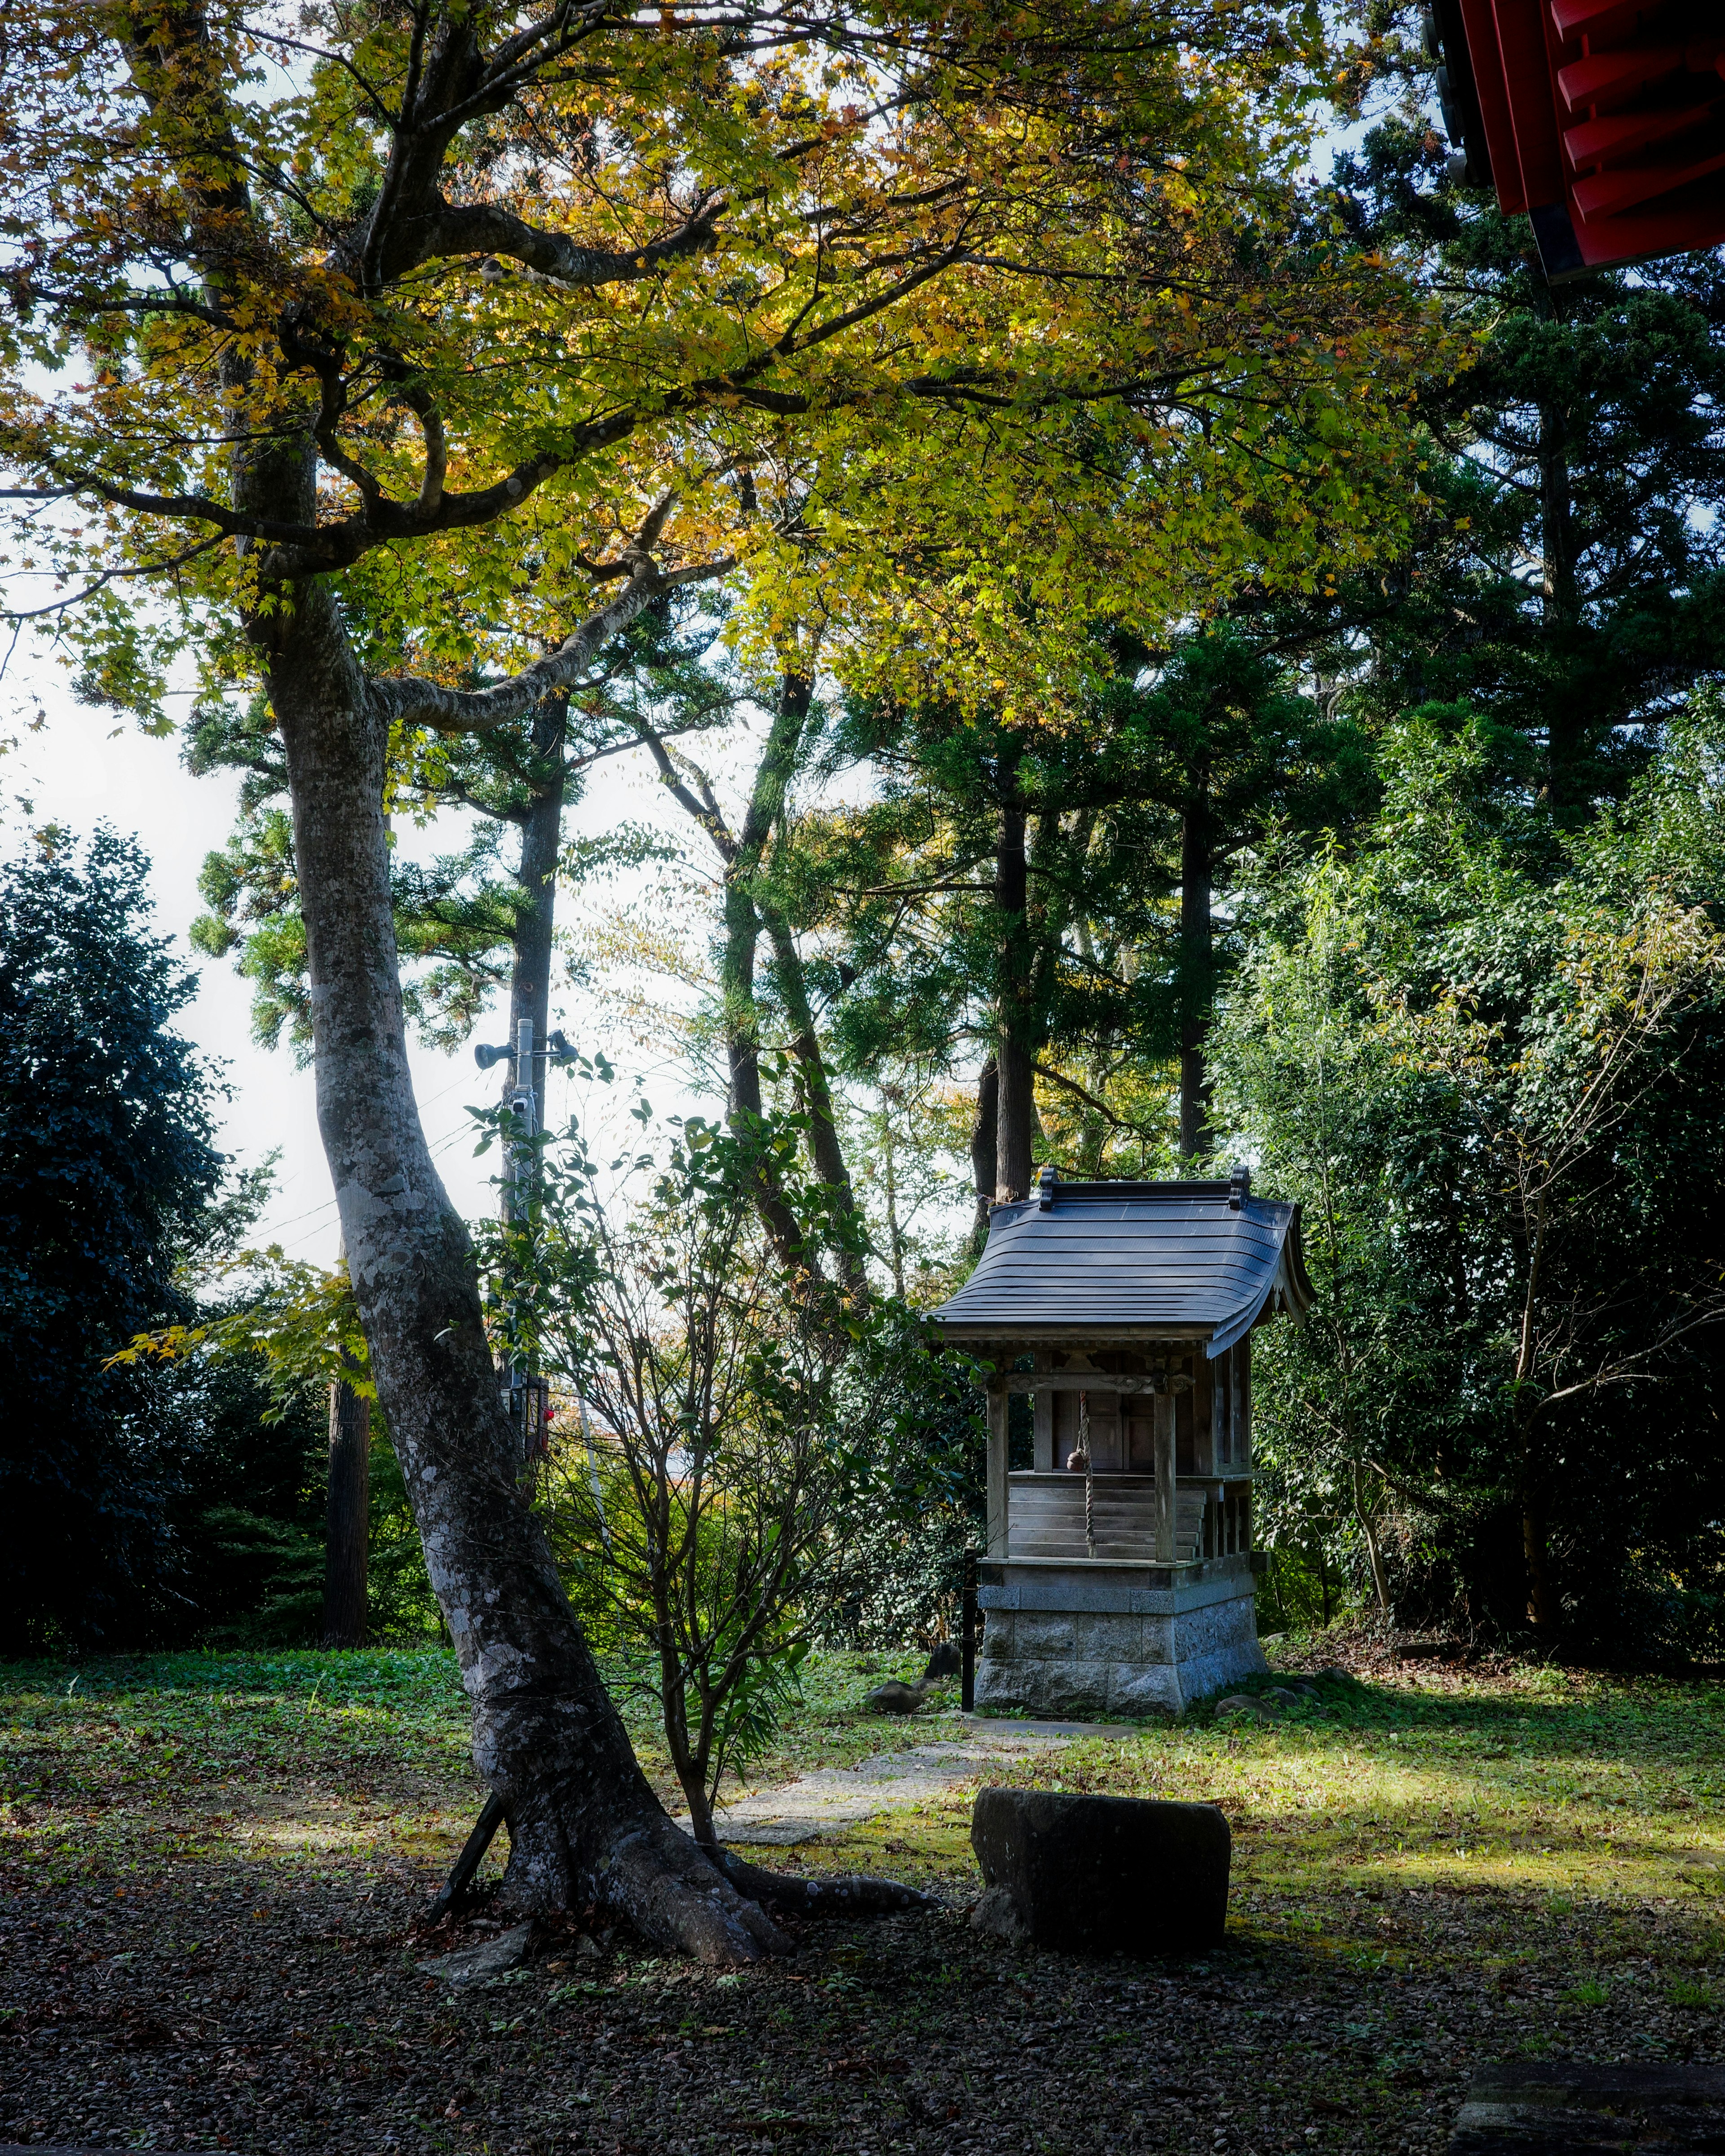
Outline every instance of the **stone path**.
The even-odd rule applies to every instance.
[[[819,1769],[791,1783],[762,1789],[733,1802],[715,1814],[721,1840],[733,1845],[788,1846],[814,1840],[892,1809],[914,1804],[978,1775],[999,1759],[1046,1757],[1076,1736],[1091,1733],[1086,1723],[948,1717],[940,1726],[958,1732],[911,1749],[875,1755],[849,1768]]]

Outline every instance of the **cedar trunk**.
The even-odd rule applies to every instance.
[[[379,1398],[474,1712],[474,1759],[502,1802],[513,1842],[505,1892],[525,1910],[565,1910],[593,1900],[625,1917],[649,1938],[718,1963],[748,1959],[780,1943],[770,1920],[728,1885],[665,1814],[645,1781],[566,1598],[542,1528],[516,1489],[511,1428],[501,1406],[468,1237],[432,1166],[410,1084],[391,906],[382,794],[388,726],[357,665],[331,594],[311,582],[293,588],[291,608],[254,624],[286,752],[313,1016],[318,1113]]]
[[[991,1053],[978,1073],[976,1114],[969,1144],[977,1207],[972,1239],[973,1255],[978,1251],[988,1234],[989,1217],[998,1182],[998,1065]]]
[[[1183,808],[1182,824],[1180,939],[1181,952],[1180,1153],[1186,1163],[1199,1161],[1211,1151],[1210,1089],[1206,1051],[1213,981],[1212,903],[1214,854],[1208,769],[1202,767],[1194,771]]]
[[[1035,1124],[1033,1050],[1030,1045],[1032,990],[1025,818],[1022,804],[1009,798],[1001,808],[997,851],[995,903],[999,924],[998,962],[999,968],[996,1050],[996,1199],[1004,1204],[1027,1197],[1033,1173]]]

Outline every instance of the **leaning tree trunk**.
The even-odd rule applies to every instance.
[[[838,1128],[831,1086],[815,1023],[804,970],[788,921],[775,908],[757,904],[757,912],[773,949],[775,977],[790,1030],[790,1049],[800,1076],[809,1154],[818,1178],[835,1194],[838,1204],[853,1227],[859,1225],[857,1201]],[[840,1251],[838,1264],[845,1287],[855,1297],[867,1297],[867,1274],[860,1249],[851,1245]]]
[[[542,1528],[516,1491],[510,1427],[501,1407],[468,1238],[431,1163],[410,1084],[393,932],[382,798],[387,727],[360,672],[331,594],[319,583],[296,586],[291,608],[255,624],[287,758],[313,1014],[318,1112],[382,1409],[400,1462],[429,1567],[473,1707],[475,1761],[503,1803],[513,1842],[505,1890],[525,1910],[568,1909],[593,1900],[626,1918],[649,1938],[717,1963],[751,1959],[783,1943],[765,1913],[732,1889],[668,1817],[644,1779],[566,1598]]]

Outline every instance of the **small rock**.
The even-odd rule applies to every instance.
[[[1031,1930],[1009,1888],[1003,1886],[988,1888],[973,1907],[969,1920],[972,1928],[998,1937],[1014,1947],[1028,1947],[1034,1943]]]
[[[894,1680],[866,1694],[865,1705],[875,1712],[897,1714],[913,1714],[922,1705],[929,1681],[926,1676],[913,1686]]]
[[[456,1987],[511,1972],[524,1964],[530,1956],[536,1927],[530,1922],[492,1938],[418,1964],[422,1972],[442,1978]]]
[[[1284,1707],[1303,1707],[1312,1695],[1302,1690],[1296,1690],[1286,1686],[1277,1686],[1268,1689],[1262,1698]]]
[[[576,1948],[576,1958],[578,1961],[603,1958],[603,1951],[597,1939],[589,1935],[583,1935],[579,1940]]]
[[[972,1924],[1017,1944],[1060,1950],[1143,1955],[1203,1949],[1221,1943],[1225,1919],[1231,1839],[1225,1816],[1214,1805],[995,1788],[981,1790],[974,1804],[971,1839],[988,1890],[973,1912]]]
[[[1234,1695],[1224,1698],[1217,1704],[1216,1711],[1217,1719],[1269,1721],[1276,1718],[1277,1709],[1266,1699],[1249,1695]]]

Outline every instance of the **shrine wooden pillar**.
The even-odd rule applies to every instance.
[[[1172,1393],[1163,1392],[1153,1396],[1153,1431],[1155,1488],[1155,1560],[1158,1564],[1171,1565],[1175,1562],[1178,1495],[1176,1423],[1176,1400]]]
[[[987,1396],[987,1551],[990,1559],[1004,1559],[1008,1553],[1008,1481],[1009,1398],[1004,1378],[997,1378],[989,1381]]]

